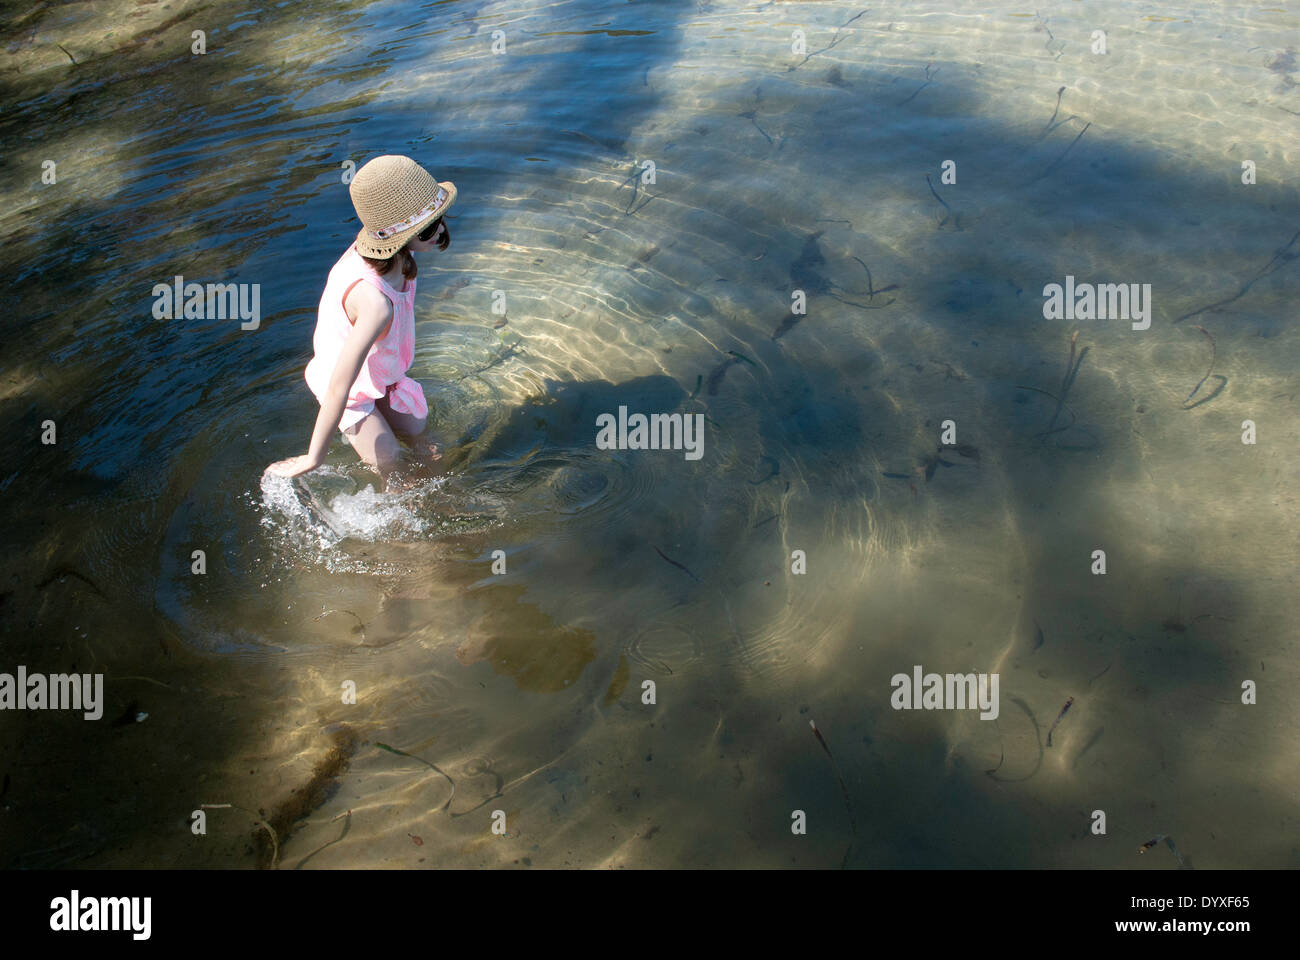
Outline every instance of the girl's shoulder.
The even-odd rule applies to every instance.
[[[355,243],[347,248],[331,267],[329,273],[330,279],[336,279],[345,274],[355,275],[368,266],[356,251]]]
[[[358,253],[354,242],[340,257],[330,270],[330,281],[351,286],[357,279],[364,279],[370,281],[372,285],[385,286],[383,277]]]

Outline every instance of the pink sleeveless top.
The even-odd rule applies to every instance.
[[[361,258],[353,243],[331,270],[319,304],[318,320],[313,339],[314,356],[305,369],[306,382],[319,401],[324,398],[339,355],[353,328],[343,304],[346,294],[360,281],[368,282],[386,295],[393,304],[393,316],[388,331],[372,345],[358,376],[352,385],[340,428],[346,430],[372,410],[374,401],[387,396],[392,409],[418,417],[427,417],[428,409],[423,390],[418,383],[405,375],[414,358],[414,326],[413,307],[416,285],[414,278],[405,281],[406,290],[401,292],[395,289]]]

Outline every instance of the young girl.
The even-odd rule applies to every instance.
[[[451,237],[442,216],[458,197],[454,183],[439,182],[411,158],[391,155],[374,158],[358,171],[350,186],[351,199],[363,226],[352,246],[332,268],[320,303],[313,343],[315,355],[305,370],[305,379],[321,405],[307,454],[272,463],[266,471],[289,478],[312,470],[323,464],[335,428],[340,429],[362,459],[385,478],[400,465],[401,452],[397,434],[416,442],[412,445],[433,460],[441,458],[436,445],[421,438],[429,411],[421,385],[406,375],[414,356],[413,308],[417,270],[412,253],[447,249]]]

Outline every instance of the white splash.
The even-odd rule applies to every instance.
[[[272,530],[283,530],[286,538],[300,546],[327,551],[347,538],[370,543],[376,542],[409,541],[423,539],[430,529],[429,513],[420,507],[443,486],[445,477],[424,481],[409,490],[397,492],[376,492],[372,483],[357,491],[349,474],[330,467],[323,467],[295,480],[264,474],[261,480],[263,525]]]

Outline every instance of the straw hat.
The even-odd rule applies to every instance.
[[[364,226],[357,236],[356,247],[361,256],[387,258],[393,255],[428,224],[441,215],[453,204],[458,190],[452,182],[439,182],[411,158],[399,155],[386,155],[372,159],[357,172],[350,185],[350,195],[355,209]]]

